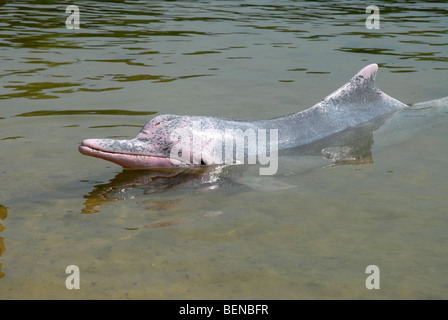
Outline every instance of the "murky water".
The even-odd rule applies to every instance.
[[[380,298],[419,299],[447,299],[448,175],[446,170],[448,121],[446,112],[426,121],[423,115],[419,126],[402,124],[399,140],[391,136],[388,144],[374,143],[372,150],[373,163],[332,167],[321,157],[283,159],[275,176],[260,176],[250,167],[231,169],[218,181],[203,182],[204,174],[180,174],[125,171],[112,163],[80,155],[76,148],[84,138],[133,138],[152,115],[165,113],[207,115],[249,119],[268,118],[303,110],[334,91],[366,64],[379,63],[378,86],[392,96],[408,104],[448,96],[448,4],[438,3],[389,1],[380,5],[380,29],[366,29],[366,1],[262,1],[79,1],[80,29],[67,30],[64,1],[0,1],[0,298],[213,299],[376,299]],[[69,290],[65,286],[67,265],[79,266],[81,289]],[[380,271],[380,290],[367,290],[365,269],[376,264]]]

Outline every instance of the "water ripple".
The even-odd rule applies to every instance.
[[[254,59],[261,44],[266,49],[291,51],[286,55],[296,55],[321,43],[332,51],[356,55],[361,58],[377,60],[385,66],[403,68],[393,72],[417,72],[419,66],[410,67],[406,61],[432,63],[432,70],[441,71],[446,70],[437,63],[448,61],[445,48],[448,44],[448,5],[440,3],[408,3],[404,7],[400,1],[389,1],[381,7],[381,31],[369,31],[364,27],[366,2],[352,1],[325,2],[319,1],[272,1],[242,2],[232,1],[172,2],[84,1],[79,4],[81,15],[81,29],[73,31],[65,28],[65,6],[55,1],[23,1],[3,2],[0,29],[0,60],[9,62],[1,65],[0,76],[4,82],[0,99],[24,98],[33,99],[50,99],[76,92],[97,92],[123,89],[113,83],[148,81],[163,83],[206,76],[218,77],[225,72],[223,65],[247,63]],[[186,66],[197,63],[196,57],[201,58],[203,68],[189,70]],[[51,82],[53,77],[66,77],[66,82]],[[126,74],[115,65],[126,64]],[[306,65],[288,70],[305,71]],[[211,68],[222,71],[212,74],[206,72]],[[366,47],[361,39],[369,39],[370,46]],[[393,39],[398,46],[390,46],[388,39]],[[152,72],[142,72],[142,68],[152,68]],[[324,70],[307,73],[329,73]],[[280,78],[276,81],[290,81]],[[33,80],[37,77],[46,80]]]

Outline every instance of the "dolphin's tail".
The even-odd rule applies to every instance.
[[[448,107],[448,97],[444,97],[442,98],[433,100],[422,102],[412,104],[411,107],[416,108],[430,108],[428,107],[436,108],[440,108],[447,109]]]

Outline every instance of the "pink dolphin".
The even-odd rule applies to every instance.
[[[255,137],[255,143],[246,143],[242,152],[243,157],[259,156],[262,152],[300,147],[330,136],[344,130],[392,113],[407,107],[405,104],[389,96],[376,87],[375,79],[378,68],[377,64],[371,64],[362,69],[340,88],[310,108],[303,111],[267,120],[241,121],[243,120],[199,116],[159,115],[147,122],[135,138],[130,140],[98,139],[87,139],[82,141],[79,150],[82,154],[107,160],[127,168],[160,168],[187,167],[223,163],[227,154],[225,150],[227,141],[241,141],[241,134],[245,142]],[[236,156],[236,150],[229,156]]]

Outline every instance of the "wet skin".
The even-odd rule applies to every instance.
[[[223,163],[224,152],[215,152],[225,147],[225,141],[241,138],[241,134],[249,131],[266,133],[266,148],[260,148],[260,144],[248,145],[244,146],[244,157],[259,156],[262,151],[266,151],[268,147],[272,150],[282,150],[300,147],[317,141],[385,115],[390,114],[407,107],[405,104],[389,96],[376,87],[375,79],[378,68],[377,64],[371,64],[362,69],[340,88],[309,109],[299,112],[272,119],[248,121],[211,117],[171,115],[160,115],[148,121],[135,138],[130,140],[98,139],[87,139],[82,141],[79,150],[82,154],[107,160],[128,168],[140,169],[147,168],[160,168],[185,167]],[[269,139],[269,133],[272,129],[279,133],[277,139]],[[179,138],[183,135],[184,140],[181,148],[179,146]],[[199,141],[199,146],[193,149],[194,141]],[[181,149],[182,158],[176,152]]]

